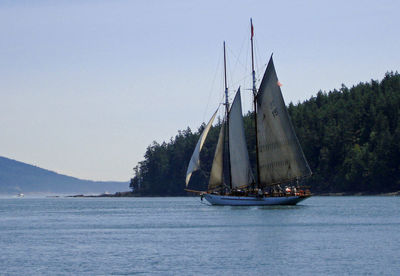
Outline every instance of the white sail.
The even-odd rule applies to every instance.
[[[186,187],[188,184],[192,173],[200,168],[200,152],[201,150],[208,133],[215,118],[217,113],[218,109],[217,109],[203,131],[197,143],[189,163],[188,168],[186,174]]]
[[[252,183],[254,183],[254,179],[251,168],[246,142],[244,128],[243,118],[242,113],[241,100],[240,87],[237,92],[231,107],[229,114],[229,144],[230,166],[232,184],[232,188],[235,188],[247,186]]]
[[[259,161],[259,170],[261,186],[271,185],[288,181],[312,174],[295,133],[286,108],[274,66],[273,61],[271,56],[257,95],[257,130]]]
[[[210,176],[208,188],[208,190],[213,190],[222,185],[223,181],[223,150],[224,146],[225,128],[225,124],[224,122],[221,126],[221,130],[220,131],[217,145],[213,161]]]

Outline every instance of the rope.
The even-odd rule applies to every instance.
[[[216,79],[219,69],[221,62],[221,52],[218,58],[217,65],[214,74],[213,80],[212,80],[208,95],[207,102],[205,109],[203,113],[203,123],[206,119],[206,112],[208,115],[208,110],[210,103],[212,93],[214,89]],[[219,106],[218,107],[219,109]]]

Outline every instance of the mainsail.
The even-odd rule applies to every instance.
[[[208,133],[215,118],[217,113],[218,109],[217,109],[206,126],[201,135],[197,143],[189,163],[188,168],[186,174],[186,187],[188,184],[192,173],[200,168],[200,152],[201,150]]]
[[[271,56],[257,95],[257,123],[258,127],[257,131],[259,162],[259,177],[260,181],[259,186],[264,187],[297,179],[312,174],[295,133],[286,108],[274,66],[272,56]]]
[[[232,188],[236,188],[248,186],[249,184],[254,183],[254,179],[249,159],[245,136],[243,120],[241,103],[240,88],[237,92],[231,107],[229,114],[229,149],[231,174],[232,184],[231,182]]]
[[[217,188],[222,186],[223,182],[223,155],[224,147],[225,127],[225,123],[222,123],[216,148],[211,170],[208,188],[208,190],[214,190]]]

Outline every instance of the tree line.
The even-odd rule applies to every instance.
[[[327,92],[320,91],[314,96],[304,102],[288,105],[288,111],[305,155],[314,174],[306,181],[312,191],[318,193],[339,192],[358,193],[375,193],[399,191],[400,187],[400,73],[389,72],[381,81],[372,80],[349,88],[343,85],[340,89]],[[168,142],[159,143],[153,142],[146,150],[143,160],[134,167],[134,175],[129,186],[139,195],[180,196],[185,194],[185,174],[191,155],[205,124],[202,124],[195,132],[190,129],[181,130]],[[191,189],[206,190],[209,174],[220,127],[220,121],[210,131],[201,153],[201,170],[194,173],[190,182]],[[251,165],[254,169],[256,161],[253,112],[244,115],[244,122]]]

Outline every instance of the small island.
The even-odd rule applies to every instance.
[[[345,86],[328,92],[319,91],[316,95],[305,101],[297,104],[289,103],[288,111],[300,142],[313,174],[303,185],[311,186],[311,192],[316,195],[398,195],[400,190],[400,73],[389,72],[379,81],[363,82],[350,88]],[[168,142],[159,143],[155,142],[148,146],[144,155],[144,160],[134,167],[134,176],[131,180],[130,185],[133,194],[139,196],[185,196],[185,174],[192,151],[206,124],[202,124],[195,132],[189,128],[178,131],[177,135]],[[200,157],[202,166],[201,171],[193,174],[191,181],[194,190],[206,190],[209,176],[203,172],[210,171],[216,143],[221,123],[211,127]],[[248,112],[244,119],[250,161],[254,171],[256,161],[255,152],[255,136],[249,131],[254,121],[252,112]]]

